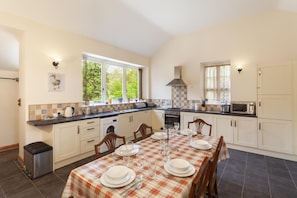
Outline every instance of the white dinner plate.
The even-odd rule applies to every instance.
[[[155,132],[155,133],[151,135],[151,139],[152,138],[157,140],[166,139],[167,134],[163,132]]]
[[[173,170],[172,171],[179,173],[183,173],[189,170],[190,166],[190,163],[186,160],[178,158],[174,159],[173,159],[169,161],[170,167],[172,168],[169,168]]]
[[[109,168],[106,172],[107,178],[109,178],[111,180],[122,180],[127,177],[129,172],[128,173],[129,169],[126,166],[118,165],[114,166],[113,166]]]
[[[100,176],[100,181],[104,186],[112,188],[116,188],[125,186],[129,184],[134,180],[136,176],[135,172],[131,169],[129,169],[128,174],[128,179],[125,181],[121,183],[115,183],[107,178],[106,173],[103,173],[101,177]]]
[[[120,156],[131,156],[137,154],[139,151],[139,145],[134,145],[134,147],[130,152],[126,152],[126,145],[123,145],[121,146],[115,150],[115,153]]]
[[[175,176],[182,177],[187,177],[193,175],[195,172],[196,171],[194,166],[191,163],[189,169],[187,171],[183,172],[179,172],[179,173],[172,169],[170,163],[170,161],[164,164],[165,171],[166,171],[171,174]]]
[[[197,135],[197,132],[193,130],[189,129],[182,129],[180,132],[180,134],[184,135],[188,135],[188,131],[191,130],[192,131],[192,135]]]
[[[200,150],[207,150],[212,148],[212,145],[208,143],[209,144],[204,145],[206,144],[198,144],[194,142],[196,141],[192,141],[190,144],[192,147]]]

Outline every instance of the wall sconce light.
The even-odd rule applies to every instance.
[[[239,73],[243,70],[242,66],[236,66],[238,73],[241,74]]]
[[[61,58],[55,58],[53,62],[52,63],[53,66],[57,69],[59,64],[61,60]]]

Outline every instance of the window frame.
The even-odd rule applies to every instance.
[[[208,104],[219,104],[223,103],[225,104],[229,104],[231,100],[231,64],[229,61],[226,61],[222,62],[215,62],[201,63],[201,65],[203,68],[203,95],[205,96],[202,98],[208,100]],[[216,88],[212,90],[214,90],[217,96],[217,98],[213,100],[211,98],[211,100],[206,98],[207,90],[211,90],[206,88],[206,77],[207,79],[206,72],[207,68],[211,68],[209,67],[215,67],[216,69]],[[228,88],[222,88],[220,85],[220,67],[224,67],[222,66],[229,66],[229,82],[230,84]],[[221,98],[222,92],[226,92],[226,90],[229,96],[229,97],[224,100],[226,101],[221,101]]]
[[[100,64],[101,64],[101,101],[95,101],[89,100],[94,103],[99,104],[105,104],[108,102],[106,86],[106,80],[107,68],[109,65],[112,66],[122,67],[123,70],[122,75],[122,93],[123,101],[134,102],[132,101],[128,101],[127,96],[127,81],[126,74],[127,76],[126,70],[127,68],[138,69],[137,74],[138,72],[138,95],[136,101],[142,98],[142,70],[143,66],[135,64],[117,60],[105,57],[95,55],[83,54],[82,65],[82,70],[85,64],[85,61],[89,61],[96,62]],[[84,84],[82,81],[82,87],[83,85]],[[82,90],[84,90],[84,87],[83,88]]]

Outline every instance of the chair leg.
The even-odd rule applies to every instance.
[[[215,193],[215,197],[218,198],[218,196],[219,198],[218,193],[217,180],[216,178],[214,186]]]

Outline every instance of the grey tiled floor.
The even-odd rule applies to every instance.
[[[218,167],[218,172],[219,194],[221,198],[255,198],[293,198],[297,197],[297,190],[296,186],[297,182],[297,163],[295,162],[268,157],[230,149],[230,159],[221,161]],[[42,197],[47,198],[58,198],[60,197],[69,174],[72,169],[77,167],[94,159],[93,157],[88,158],[57,170],[52,173],[33,180],[29,179],[23,172],[20,166],[16,160],[17,150],[0,152],[0,198],[28,198]]]

